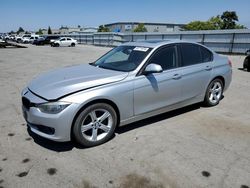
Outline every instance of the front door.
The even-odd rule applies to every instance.
[[[161,65],[164,71],[160,73],[156,73],[145,75],[143,73],[135,78],[134,85],[134,114],[138,115],[149,112],[155,110],[160,109],[169,105],[172,105],[180,101],[181,97],[181,77],[180,68],[177,68],[177,53],[176,46],[167,46],[159,49],[153,54],[148,63],[148,64],[152,63]]]

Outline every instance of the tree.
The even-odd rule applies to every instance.
[[[147,32],[147,30],[144,24],[143,23],[139,23],[137,27],[132,31],[137,32]]]
[[[222,29],[235,29],[236,25],[236,21],[238,21],[238,17],[235,11],[225,11],[221,16],[221,18],[223,22],[221,30]]]
[[[10,35],[15,34],[15,33],[12,29],[8,34]]]
[[[100,25],[98,29],[98,32],[110,32],[110,29],[104,26],[105,25]]]
[[[214,28],[212,24],[210,22],[206,21],[193,21],[184,26],[184,29],[187,30],[213,30]]]
[[[43,35],[42,29],[40,28],[35,34],[39,35]]]
[[[17,29],[17,34],[24,32],[24,29],[21,27],[19,27],[18,31]]]
[[[245,26],[240,24],[236,24],[235,29],[247,29],[247,27],[245,27]]]
[[[52,34],[52,31],[49,25],[48,30],[48,34]]]
[[[211,17],[208,21],[212,26],[213,28],[211,29],[216,30],[217,30],[222,28],[223,22],[220,16],[221,15],[219,15]]]
[[[233,12],[228,11],[224,11],[222,15],[219,15],[212,17],[207,21],[193,21],[189,23],[185,26],[184,27],[185,30],[211,30],[230,29],[246,29],[246,27],[242,25],[238,24],[236,24],[236,21],[238,21],[238,17],[236,13],[237,12],[231,11]]]

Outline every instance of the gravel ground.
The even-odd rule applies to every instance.
[[[34,187],[38,188],[43,187],[67,187],[71,188],[110,187],[132,188],[143,187],[171,187],[175,188],[192,187],[245,188],[250,187],[250,93],[250,73],[240,69],[245,56],[229,56],[233,63],[233,80],[229,89],[225,94],[225,97],[218,106],[211,108],[205,108],[198,105],[194,105],[128,125],[117,130],[114,138],[105,144],[92,148],[83,148],[73,142],[57,143],[43,139],[28,132],[21,110],[20,92],[33,77],[48,70],[69,65],[91,62],[111,48],[80,45],[74,48],[52,48],[48,46],[37,47],[29,45],[27,49],[0,49],[0,85],[1,89],[0,96],[0,188]]]

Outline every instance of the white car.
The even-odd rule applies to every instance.
[[[18,43],[22,41],[22,36],[16,35],[18,36],[15,36],[14,40]]]
[[[39,35],[24,35],[21,39],[22,43],[31,43],[35,40],[39,38]]]
[[[66,46],[70,46],[73,47],[77,44],[77,40],[67,37],[63,37],[58,40],[53,41],[51,44],[52,47]]]
[[[29,43],[33,43],[35,39],[36,40],[38,39],[41,38],[40,36],[36,35],[35,36],[31,36],[29,39]]]

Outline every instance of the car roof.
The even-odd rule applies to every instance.
[[[181,40],[146,40],[144,41],[130,42],[124,43],[121,45],[128,46],[139,46],[143,47],[154,48],[165,45],[169,44],[180,43],[185,43],[198,44],[193,42]]]

